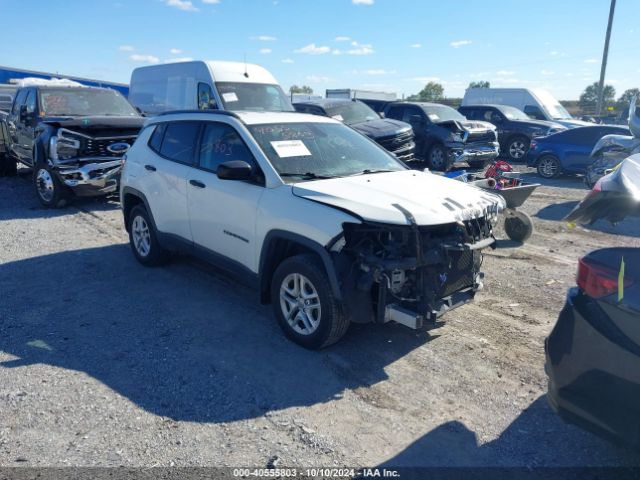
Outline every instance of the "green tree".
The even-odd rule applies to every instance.
[[[292,85],[289,90],[291,94],[306,94],[310,95],[313,94],[313,89],[310,87],[306,85],[299,86],[295,85]]]
[[[428,82],[425,86],[421,91],[416,94],[409,96],[406,100],[413,101],[436,101],[442,99],[444,95],[444,88],[441,84],[434,82]]]
[[[591,105],[595,106],[597,104],[598,94],[598,90],[599,82],[594,82],[594,83],[586,87],[582,94],[580,96],[579,101],[581,105]],[[613,86],[605,84],[603,94],[603,104],[605,104],[613,102],[615,97],[615,89]]]
[[[640,89],[636,88],[630,88],[632,89],[628,89],[619,97],[618,102],[627,106],[631,101],[634,97],[640,95]]]
[[[486,81],[482,80],[484,81],[474,81],[470,82],[468,88],[490,88],[490,81]]]

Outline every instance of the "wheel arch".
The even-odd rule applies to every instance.
[[[259,272],[259,282],[261,303],[266,304],[270,302],[270,291],[273,274],[280,263],[287,258],[304,253],[309,253],[318,256],[324,266],[333,294],[337,300],[342,300],[342,294],[335,266],[329,251],[319,243],[306,237],[290,232],[282,230],[271,230],[265,237],[260,255]]]
[[[126,230],[129,231],[129,224],[128,219],[131,212],[136,205],[143,205],[149,216],[153,227],[157,232],[155,221],[150,207],[146,197],[143,193],[136,189],[127,186],[122,189],[121,196],[121,206],[123,213],[123,218]]]

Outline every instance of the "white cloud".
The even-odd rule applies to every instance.
[[[182,53],[182,50],[177,48],[172,48],[171,47],[170,52],[173,55],[177,55]]]
[[[593,58],[589,58],[584,60],[584,63],[590,64],[594,64],[598,63],[598,60]]]
[[[219,4],[220,2],[220,0],[203,0],[201,1],[205,4]]]
[[[374,76],[387,75],[392,75],[397,73],[396,70],[373,69],[372,69],[370,69],[362,71],[363,74],[368,75]]]
[[[314,75],[310,75],[306,77],[306,80],[313,83],[327,83],[333,79],[329,78],[331,77]]]
[[[369,55],[375,53],[371,44],[360,44],[356,41],[352,41],[351,44],[352,46],[357,47],[346,51],[345,53],[349,55]],[[334,51],[333,54],[341,54]]]
[[[191,0],[166,0],[166,4],[169,6],[174,7],[180,10],[186,11],[190,11],[195,12],[200,10],[194,6]]]
[[[188,62],[193,61],[193,58],[191,57],[174,57],[176,58],[172,58],[164,60],[164,63],[169,63]]]
[[[555,51],[551,51],[550,50],[549,55],[554,56],[560,55],[559,54],[559,52],[554,50]]]
[[[459,41],[454,41],[450,43],[450,47],[451,46],[454,48],[458,48],[462,46],[468,45],[472,43],[472,41],[468,40],[457,40]]]
[[[152,55],[132,54],[130,57],[130,59],[136,62],[149,63],[154,64],[159,63],[159,58]]]
[[[293,59],[289,58],[285,58],[281,60],[281,62],[287,64],[291,64],[295,63]]]
[[[540,73],[545,76],[551,76],[555,74],[556,73],[550,70],[544,69],[540,71]]]
[[[355,5],[372,5],[374,4],[374,0],[352,0],[352,3]]]
[[[515,72],[514,71],[504,70],[500,70],[496,72],[496,75],[503,76],[510,76],[515,74]]]
[[[272,53],[272,49],[268,48],[263,48],[259,50],[259,53],[264,54],[268,54]]]
[[[410,48],[420,48],[423,46],[419,43],[415,43],[410,45]]]
[[[294,50],[294,53],[308,54],[313,55],[319,55],[328,53],[332,50],[326,46],[316,46],[315,43],[312,43],[306,46],[299,49]]]
[[[407,79],[406,80],[414,82],[416,82],[424,84],[431,82],[439,82],[442,80],[438,77],[434,77],[433,76],[429,77],[415,77]]]
[[[337,42],[351,41],[351,38],[347,36],[338,36],[333,39]]]
[[[129,45],[121,45],[119,48],[120,51],[131,52],[129,51],[134,51],[135,49],[133,46]]]
[[[251,40],[268,41],[276,41],[277,39],[276,37],[272,36],[265,35],[262,35],[258,36],[254,36],[250,37]]]

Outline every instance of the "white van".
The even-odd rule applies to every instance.
[[[569,128],[591,125],[593,124],[573,118],[551,93],[543,89],[511,88],[470,88],[466,90],[461,106],[495,104],[512,106],[521,110],[529,116],[535,119],[553,121]]]
[[[166,111],[218,109],[252,111],[294,111],[293,107],[277,81],[269,71],[258,65],[239,62],[211,61],[192,61],[140,67],[135,69],[132,73],[128,100],[145,115],[155,115]]]

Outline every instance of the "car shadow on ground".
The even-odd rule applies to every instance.
[[[126,244],[107,247],[64,252],[0,265],[0,282],[3,286],[3,300],[0,304],[0,350],[17,357],[0,363],[3,375],[20,375],[20,370],[34,364],[43,364],[87,373],[148,412],[177,420],[199,422],[225,422],[256,417],[270,411],[327,402],[349,389],[369,386],[386,379],[385,367],[436,337],[399,326],[360,326],[352,329],[340,343],[320,352],[307,351],[286,339],[273,318],[270,307],[260,305],[255,292],[178,260],[163,268],[150,269],[139,266]]]
[[[68,201],[66,206],[59,208],[47,208],[41,205],[36,196],[32,182],[30,170],[24,168],[19,170],[18,175],[10,177],[0,177],[0,193],[0,221],[5,220],[37,218],[51,218],[74,214],[79,210],[87,212],[96,212],[118,210],[120,206],[117,196],[113,195],[106,197],[73,197]]]
[[[640,237],[640,223],[637,217],[627,217],[622,221],[614,225],[606,220],[601,219],[589,225],[579,225],[574,228],[584,229],[590,231],[596,231],[610,234],[636,237]],[[557,221],[561,221],[578,205],[579,201],[570,201],[566,202],[549,205],[539,210],[534,216],[544,220]]]
[[[575,426],[566,424],[550,409],[545,396],[541,396],[526,409],[494,440],[480,445],[476,434],[459,421],[452,421],[442,424],[419,439],[398,454],[381,464],[379,468],[452,467],[519,467],[521,476],[516,469],[507,476],[498,476],[499,470],[494,472],[488,471],[488,476],[474,476],[478,471],[472,470],[459,477],[451,476],[456,472],[450,470],[448,478],[518,478],[538,467],[576,467],[588,465],[609,466],[640,466],[640,455],[604,440]],[[405,471],[400,478],[441,478],[427,475],[427,471]],[[525,478],[550,478],[545,476]]]
[[[585,196],[588,191],[584,183],[584,177],[572,175],[562,175],[558,178],[546,179],[540,176],[535,172],[520,172],[520,178],[527,183],[535,183],[540,184],[545,187],[575,189],[585,191]]]

